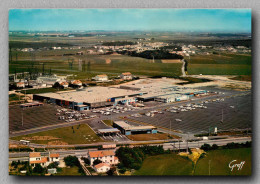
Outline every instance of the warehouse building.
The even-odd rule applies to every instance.
[[[102,107],[116,105],[114,104],[121,103],[123,104],[128,103],[134,103],[136,99],[132,97],[137,96],[143,94],[139,91],[135,91],[129,90],[110,87],[104,87],[98,86],[100,87],[94,87],[75,90],[67,91],[62,91],[54,93],[50,93],[34,94],[33,97],[34,100],[42,101],[46,101],[62,106],[68,107],[77,110],[88,110],[90,109]]]
[[[141,134],[152,134],[157,133],[157,128],[153,126],[133,126],[129,124],[124,121],[114,121],[113,126],[114,127],[120,130],[123,135]]]

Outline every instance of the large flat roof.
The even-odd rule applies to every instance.
[[[169,95],[183,95],[187,93],[193,93],[201,91],[201,90],[193,88],[188,88],[184,86],[178,85],[179,82],[186,82],[180,79],[164,78],[148,79],[142,79],[124,84],[120,85],[121,88],[126,89],[141,90],[139,91],[145,94],[138,96],[140,98],[146,99]]]
[[[106,129],[98,129],[98,132],[101,133],[112,133],[121,132],[116,128],[108,128]]]
[[[157,127],[151,126],[133,126],[123,121],[114,121],[114,123],[123,128],[126,130],[145,130],[150,129],[154,129]]]
[[[62,100],[78,102],[84,102],[89,103],[102,102],[106,101],[111,98],[122,97],[123,97],[131,95],[138,95],[142,92],[136,91],[111,87],[103,87],[99,86],[101,87],[92,87],[86,88],[83,90],[63,92],[62,93],[56,92],[58,93],[47,93],[37,94],[35,95],[46,97]]]

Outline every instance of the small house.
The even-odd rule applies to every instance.
[[[107,81],[108,80],[108,76],[104,74],[100,75],[95,76],[95,80],[98,81]]]
[[[98,173],[104,173],[110,170],[110,165],[106,163],[101,163],[99,164],[98,164],[94,166],[94,170]]]
[[[132,80],[133,78],[132,74],[129,72],[124,72],[126,73],[122,73],[120,76],[121,79],[126,80]]]

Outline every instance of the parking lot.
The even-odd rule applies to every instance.
[[[218,131],[225,130],[242,129],[246,129],[251,127],[252,120],[251,109],[251,92],[237,92],[233,93],[229,91],[225,91],[225,97],[217,97],[207,100],[195,101],[197,102],[190,101],[180,104],[173,104],[165,108],[161,108],[156,110],[142,111],[142,113],[138,113],[137,115],[127,116],[127,120],[136,124],[137,122],[153,125],[159,128],[164,128],[168,129],[177,130],[184,133],[191,133],[195,134],[200,133],[204,133],[209,131],[209,129],[212,131],[214,127],[218,127]]]
[[[12,131],[16,131],[34,128],[43,126],[56,124],[65,122],[65,119],[59,120],[57,114],[56,116],[57,110],[61,108],[58,106],[51,105],[47,104],[45,104],[42,106],[34,107],[22,108],[18,105],[15,105],[9,106],[9,130]]]
[[[145,107],[139,107],[120,105],[101,108],[81,112],[70,109],[63,108],[56,105],[44,104],[44,106],[27,108],[23,110],[17,105],[11,106],[9,108],[10,131],[16,131],[60,123],[75,122],[80,121],[83,123],[88,123],[94,131],[110,127],[100,121],[105,119],[112,120],[119,120],[126,119],[130,124],[137,125],[152,125],[167,130],[176,130],[185,133],[185,134],[190,133],[194,134],[205,133],[217,127],[218,131],[225,130],[244,129],[251,128],[252,123],[251,104],[251,91],[236,91],[211,87],[199,88],[217,92],[216,95],[196,98],[190,99],[192,100],[171,103],[153,102],[144,102]],[[129,140],[124,136],[116,135],[103,137],[104,140],[113,141],[118,141]]]

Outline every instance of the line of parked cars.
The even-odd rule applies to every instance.
[[[60,120],[65,120],[65,122],[69,122],[81,120],[83,119],[87,119],[96,117],[98,116],[94,115],[87,116],[87,114],[85,113],[73,110],[69,110],[65,108],[61,108],[63,109],[57,109],[57,111],[56,115],[60,117],[57,118]]]

